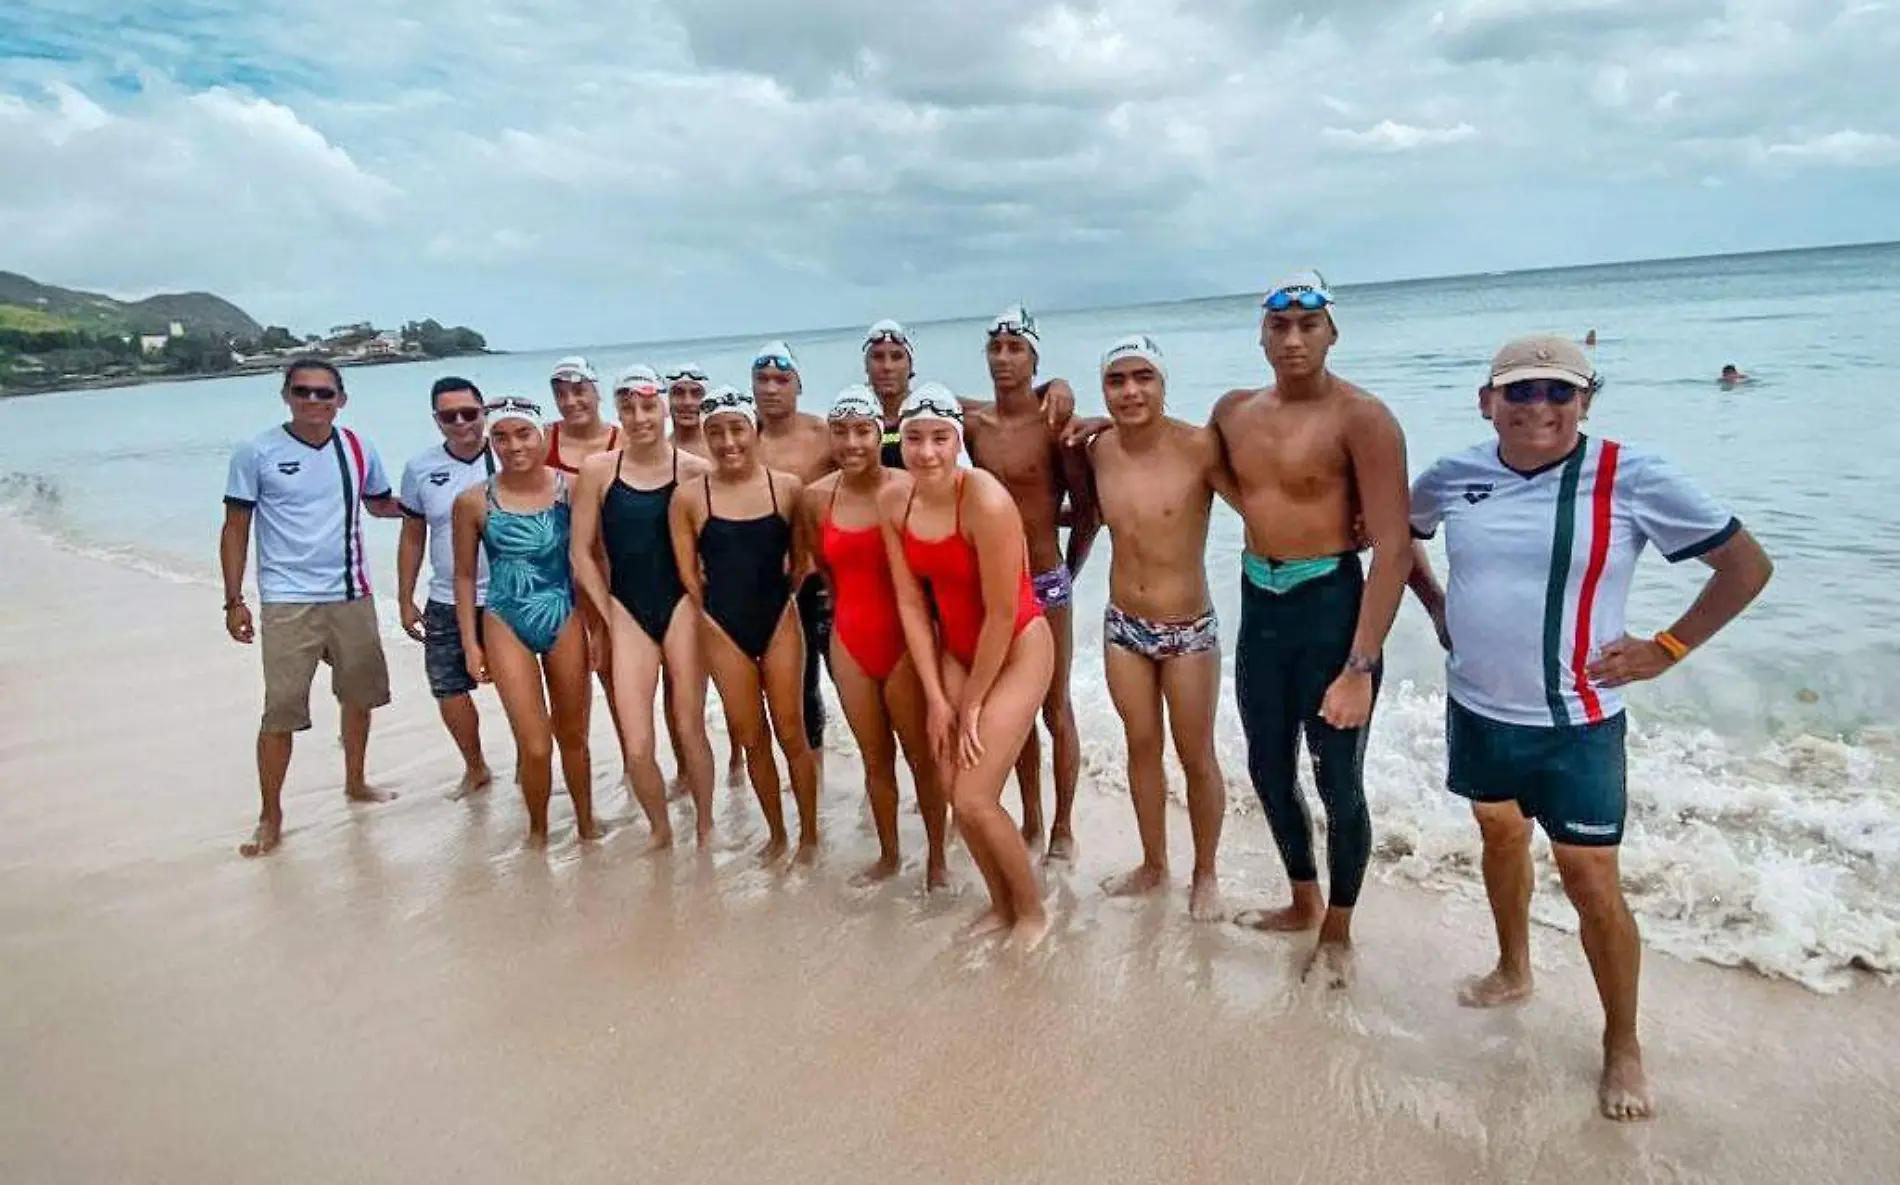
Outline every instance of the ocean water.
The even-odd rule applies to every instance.
[[[1686,665],[1632,694],[1631,798],[1624,876],[1649,943],[1668,951],[1837,990],[1859,970],[1900,977],[1900,542],[1893,532],[1900,430],[1888,406],[1900,393],[1900,246],[1875,246],[1344,287],[1334,369],[1387,399],[1406,431],[1412,467],[1490,436],[1474,395],[1495,346],[1524,331],[1598,332],[1597,363],[1608,380],[1587,429],[1662,452],[1734,508],[1777,560],[1777,576],[1758,604]],[[281,418],[273,376],[0,400],[0,510],[67,544],[216,594],[216,542],[225,465],[232,445]],[[1443,791],[1443,663],[1422,614],[1409,602],[1396,625],[1367,762],[1381,877],[1480,894],[1474,829],[1462,805]],[[1253,297],[1234,296],[1159,305],[1043,314],[1043,374],[1069,377],[1085,411],[1099,410],[1098,351],[1125,332],[1151,332],[1169,353],[1171,411],[1197,423],[1223,390],[1265,381]],[[464,373],[489,392],[544,396],[547,369],[561,350],[350,370],[347,421],[376,443],[394,480],[405,458],[438,440],[428,415],[427,386],[439,373]],[[1106,535],[1078,584],[1076,695],[1085,748],[1085,794],[1123,794],[1119,729],[1102,680],[1099,628],[1109,557]],[[764,330],[739,338],[581,347],[604,373],[634,361],[698,360],[720,381],[739,382]],[[984,395],[983,318],[917,325],[919,376]],[[840,386],[861,379],[857,327],[788,335],[805,367],[807,410],[821,410]],[[1650,557],[1639,574],[1630,612],[1633,630],[1661,628],[1692,598],[1707,568]],[[1224,629],[1238,628],[1239,519],[1217,506],[1206,559]],[[1219,744],[1239,828],[1264,828],[1246,787],[1244,751],[1229,680],[1224,686]],[[395,525],[372,522],[372,580],[393,592]],[[1546,865],[1538,916],[1560,927],[1574,925]],[[1713,378],[1730,361],[1755,381],[1725,392]],[[851,742],[835,711],[829,746],[847,752]],[[392,661],[416,661],[408,642],[392,642]]]

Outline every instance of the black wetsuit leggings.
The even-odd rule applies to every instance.
[[[808,742],[814,750],[822,749],[825,721],[825,708],[820,686],[820,668],[828,665],[828,650],[832,624],[832,609],[828,588],[820,577],[813,575],[797,591],[797,605],[805,642],[805,659],[803,692],[804,720]]]
[[[1297,746],[1304,734],[1318,792],[1326,813],[1330,884],[1329,906],[1350,909],[1357,901],[1370,856],[1371,826],[1363,785],[1363,752],[1367,728],[1338,731],[1318,715],[1327,689],[1344,668],[1359,612],[1364,577],[1356,554],[1341,557],[1338,569],[1280,594],[1261,590],[1243,575],[1241,633],[1236,660],[1237,700],[1247,742],[1249,772],[1291,882],[1314,882],[1318,879],[1308,815],[1296,782]],[[1374,672],[1375,700],[1381,672]]]

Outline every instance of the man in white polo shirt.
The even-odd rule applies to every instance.
[[[300,358],[287,367],[281,392],[291,419],[236,447],[230,460],[220,547],[227,631],[238,643],[249,644],[261,633],[266,698],[256,750],[262,807],[255,835],[239,848],[246,857],[266,854],[278,845],[282,828],[281,791],[291,756],[293,733],[309,728],[309,692],[319,662],[331,665],[333,690],[341,704],[346,796],[354,802],[380,803],[396,796],[368,787],[364,770],[371,711],[390,701],[389,683],[364,552],[362,513],[392,518],[401,514],[374,447],[334,421],[348,399],[339,372],[327,361]],[[256,623],[243,597],[243,577],[255,520],[261,609]]]
[[[1495,970],[1464,985],[1459,1000],[1470,1008],[1496,1006],[1530,996],[1531,819],[1547,833],[1606,1015],[1599,1109],[1611,1120],[1644,1119],[1653,1107],[1636,1032],[1641,940],[1620,888],[1618,857],[1626,810],[1624,705],[1618,688],[1662,674],[1738,616],[1768,583],[1773,564],[1739,521],[1658,456],[1580,431],[1600,382],[1582,348],[1560,336],[1536,336],[1514,340],[1497,353],[1479,402],[1497,437],[1436,462],[1415,481],[1411,497],[1412,532],[1426,539],[1445,527],[1450,593],[1440,592],[1418,547],[1412,585],[1448,640],[1448,789],[1471,801],[1483,838],[1483,872],[1501,950]],[[1715,571],[1691,607],[1667,628],[1644,640],[1626,634],[1625,609],[1638,556],[1651,543],[1672,563],[1698,558]]]
[[[432,413],[444,440],[410,459],[402,472],[399,499],[404,518],[398,555],[398,595],[404,631],[424,645],[425,672],[443,721],[465,762],[465,772],[451,798],[456,800],[486,788],[492,779],[481,749],[479,716],[471,695],[476,685],[468,673],[454,606],[452,512],[457,495],[495,473],[495,460],[488,446],[485,407],[480,389],[468,379],[451,376],[436,380],[431,389]],[[425,549],[431,566],[426,607],[416,607],[415,591]],[[478,556],[477,604],[484,602],[487,572],[485,558]]]

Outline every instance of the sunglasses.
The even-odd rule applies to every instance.
[[[484,408],[475,408],[463,407],[436,411],[435,417],[440,424],[447,425],[472,423],[481,419],[486,414]]]
[[[300,400],[328,402],[336,399],[340,394],[339,390],[333,387],[296,384],[288,388],[289,394]]]
[[[1263,305],[1270,312],[1283,312],[1296,305],[1304,311],[1320,311],[1332,303],[1327,294],[1308,288],[1278,290],[1267,297]]]
[[[1563,406],[1570,403],[1583,393],[1581,388],[1561,380],[1543,379],[1528,379],[1508,384],[1500,389],[1506,403],[1517,405],[1529,404],[1540,399],[1553,406]]]
[[[797,368],[795,363],[790,357],[783,355],[766,355],[755,359],[753,363],[753,370],[772,368],[786,372],[795,372]]]
[[[704,384],[708,379],[708,375],[702,370],[696,367],[684,367],[679,369],[667,372],[663,377],[670,383],[685,381],[692,381]]]

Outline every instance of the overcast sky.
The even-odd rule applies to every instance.
[[[0,8],[0,268],[120,295],[206,288],[298,330],[428,315],[485,329],[496,346],[527,348],[983,314],[1021,298],[1036,307],[1116,304],[1254,290],[1278,273],[1316,263],[1338,282],[1900,237],[1900,0],[844,0],[432,0],[424,6],[365,0],[7,0]]]

